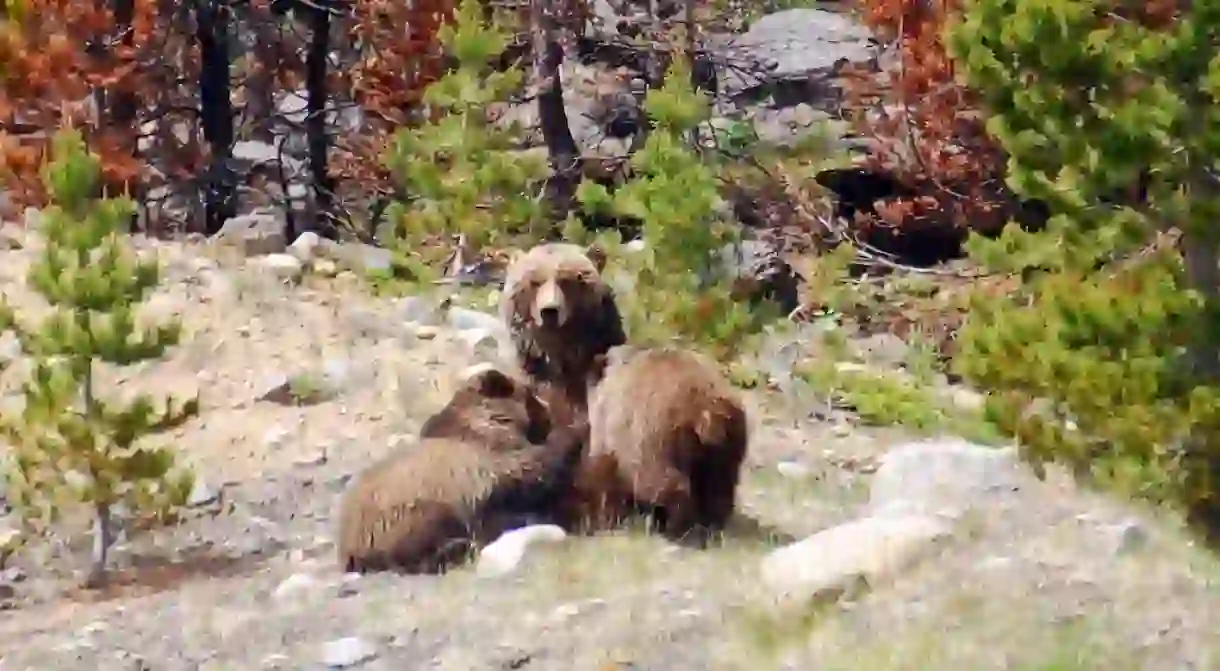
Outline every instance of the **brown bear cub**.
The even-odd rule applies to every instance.
[[[605,527],[640,509],[651,512],[662,533],[675,541],[694,531],[716,532],[724,529],[733,513],[740,470],[746,455],[749,437],[747,415],[734,390],[711,362],[696,354],[675,347],[641,348],[623,346],[612,349],[604,360],[604,377],[592,392],[589,409],[590,443],[575,480],[573,498],[565,501],[567,524],[594,528]]]
[[[605,253],[595,245],[587,248],[565,243],[544,243],[514,257],[508,269],[499,307],[501,317],[515,345],[518,364],[548,403],[556,424],[567,424],[587,412],[588,388],[598,382],[596,358],[626,341],[621,317],[612,288],[601,278],[606,262]]]
[[[548,518],[568,490],[588,437],[588,423],[554,427],[543,404],[528,386],[495,369],[481,371],[465,383],[442,410],[424,422],[419,443],[388,455],[362,472],[343,494],[339,512],[338,559],[343,571],[356,572],[391,570],[407,573],[441,573],[508,529],[539,518]]]

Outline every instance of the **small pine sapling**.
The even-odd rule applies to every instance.
[[[632,258],[636,279],[632,299],[622,306],[633,337],[643,340],[662,340],[675,336],[706,347],[712,355],[723,361],[738,354],[742,343],[761,328],[761,318],[731,296],[732,279],[719,272],[715,264],[720,250],[737,240],[733,225],[717,216],[718,184],[715,169],[690,146],[687,137],[711,113],[706,97],[690,86],[689,64],[686,58],[675,58],[662,87],[649,92],[644,106],[654,125],[644,144],[629,160],[635,177],[612,194],[600,184],[585,181],[576,194],[585,211],[595,214],[609,213],[640,220],[647,245],[640,253],[615,258]]]
[[[522,74],[518,68],[496,73],[490,64],[509,45],[510,34],[484,19],[482,5],[476,0],[463,0],[453,22],[440,28],[439,39],[458,65],[426,89],[423,100],[434,113],[434,121],[398,131],[384,159],[412,201],[395,206],[388,215],[395,228],[396,265],[413,281],[433,279],[438,264],[448,255],[450,238],[461,235],[468,250],[474,252],[507,236],[529,235],[529,244],[543,237],[536,228],[542,221],[536,186],[549,174],[545,156],[517,150],[519,129],[499,127],[488,119],[490,105],[506,99],[521,86]]]
[[[176,427],[199,412],[197,397],[178,404],[168,398],[165,409],[158,412],[151,397],[142,394],[126,405],[98,397],[94,372],[98,361],[123,366],[160,357],[180,339],[180,324],[176,321],[145,327],[136,324],[135,308],[159,282],[158,262],[140,260],[126,247],[119,234],[134,208],[127,198],[96,198],[100,177],[99,159],[88,153],[79,132],[64,129],[53,139],[53,161],[44,167],[43,179],[53,203],[44,213],[40,229],[46,245],[28,274],[29,285],[49,302],[52,311],[38,326],[23,325],[6,299],[0,303],[0,331],[14,331],[34,370],[23,386],[24,409],[0,417],[0,436],[9,446],[9,496],[28,526],[58,522],[62,504],[77,502],[90,506],[94,521],[92,558],[86,585],[94,588],[104,583],[109,550],[114,540],[112,516],[122,507],[146,518],[167,516],[186,501],[193,485],[192,473],[180,467],[169,448],[138,445],[142,437]]]

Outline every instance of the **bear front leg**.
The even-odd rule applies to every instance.
[[[638,503],[660,509],[662,514],[661,533],[671,540],[681,541],[696,527],[697,510],[690,481],[686,474],[670,465],[651,464],[649,467],[640,469],[634,480],[634,497]]]
[[[590,533],[615,527],[628,515],[630,499],[623,486],[616,459],[612,455],[601,454],[585,457],[578,470],[571,487],[562,505],[562,514],[567,530],[582,533]]]

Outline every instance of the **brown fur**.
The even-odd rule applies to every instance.
[[[676,540],[697,529],[723,531],[734,511],[739,474],[748,446],[748,415],[727,380],[703,357],[672,347],[645,349],[624,346],[612,349],[606,359],[605,376],[593,392],[589,407],[590,443],[574,481],[572,498],[566,501],[568,522],[598,528],[612,524],[640,507],[656,512],[664,534]]]
[[[604,252],[596,247],[585,248],[565,243],[544,243],[514,257],[509,267],[500,304],[500,315],[510,333],[516,349],[518,363],[547,402],[557,424],[573,422],[587,410],[587,388],[598,381],[596,357],[603,355],[612,347],[626,343],[622,322],[613,291],[600,276],[606,261]]]
[[[532,517],[546,517],[557,505],[558,497],[567,491],[588,436],[587,424],[552,428],[544,407],[527,386],[498,371],[490,369],[475,376],[457,391],[447,406],[424,423],[419,444],[397,451],[364,470],[344,493],[339,515],[338,558],[343,571],[356,572],[391,570],[410,573],[438,573],[466,557],[473,550]]]

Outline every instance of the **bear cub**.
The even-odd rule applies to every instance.
[[[406,573],[442,573],[506,531],[536,517],[548,518],[569,486],[588,437],[588,423],[578,422],[570,426],[554,426],[542,402],[527,385],[493,368],[478,373],[465,382],[444,408],[424,422],[418,444],[395,451],[364,470],[344,492],[339,510],[338,561],[345,572],[396,571]]]
[[[674,347],[643,348],[624,346],[613,348],[604,359],[604,378],[592,392],[589,409],[590,438],[565,509],[568,524],[593,529],[612,525],[633,512],[651,512],[663,535],[680,541],[693,532],[718,532],[725,528],[734,510],[740,470],[747,452],[749,434],[747,413],[732,387],[712,363],[700,355]]]

